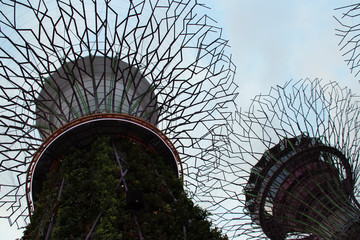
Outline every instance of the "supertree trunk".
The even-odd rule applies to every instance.
[[[269,94],[256,96],[248,112],[238,113],[238,127],[236,144],[241,157],[240,166],[244,173],[238,178],[238,184],[243,186],[245,194],[242,198],[241,203],[244,207],[246,214],[242,216],[243,224],[240,228],[248,239],[262,239],[266,237],[273,239],[357,239],[360,232],[360,210],[358,201],[359,195],[358,183],[359,179],[359,166],[358,162],[359,142],[359,126],[358,122],[360,115],[359,104],[350,90],[340,88],[335,82],[322,85],[318,79],[313,81],[307,80],[287,83],[284,87],[279,86],[272,88]]]
[[[42,191],[46,173],[51,172],[61,166],[67,157],[81,149],[87,149],[100,136],[105,135],[112,139],[125,138],[159,156],[177,177],[183,180],[184,187],[192,199],[209,210],[216,205],[212,220],[224,229],[232,219],[230,215],[224,216],[224,212],[228,212],[228,204],[221,204],[228,199],[228,195],[218,195],[219,188],[210,188],[203,182],[209,179],[209,172],[224,171],[217,167],[228,160],[228,143],[230,128],[228,119],[233,109],[237,86],[233,80],[235,68],[227,54],[227,42],[221,38],[221,29],[212,25],[213,21],[204,13],[208,10],[196,1],[55,1],[51,3],[40,0],[28,2],[7,1],[1,3],[0,33],[1,121],[1,165],[0,172],[2,180],[0,196],[2,215],[20,227],[27,225],[36,208],[37,194]],[[216,178],[216,183],[227,186],[229,180],[225,178]],[[56,229],[56,213],[50,221]],[[103,214],[96,213],[94,221],[99,218],[100,224]],[[60,186],[63,178],[60,174],[56,186]],[[57,191],[55,198],[65,193]],[[229,188],[222,188],[221,192],[227,192]],[[65,176],[65,191],[67,181]]]

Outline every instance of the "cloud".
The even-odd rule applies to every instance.
[[[343,86],[348,86],[357,89],[359,85],[349,71],[337,46],[339,40],[335,35],[336,23],[332,16],[337,3],[323,0],[265,1],[216,0],[212,2],[214,11],[220,26],[224,27],[225,38],[229,38],[234,61],[237,67],[237,80],[240,87],[240,102],[246,102],[257,94],[269,92],[270,87],[277,84],[281,85],[290,79],[315,78],[341,82]]]

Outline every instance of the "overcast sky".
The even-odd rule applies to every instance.
[[[278,0],[274,1],[258,0],[207,0],[217,21],[224,28],[224,37],[229,39],[234,62],[237,67],[237,81],[240,87],[240,94],[239,105],[243,108],[248,105],[244,104],[256,94],[268,92],[271,86],[277,84],[282,85],[291,79],[298,80],[304,78],[319,78],[325,81],[339,81],[343,87],[347,86],[360,94],[360,86],[349,70],[339,50],[338,43],[340,38],[335,36],[335,28],[340,26],[333,17],[335,13],[334,8],[355,2],[348,0],[339,1],[333,0]]]
[[[356,93],[360,94],[360,85],[350,72],[347,67],[337,45],[340,39],[335,36],[335,29],[338,25],[333,17],[334,13],[333,9],[341,5],[349,4],[353,2],[349,0],[340,1],[332,0],[278,0],[274,1],[264,0],[202,0],[212,8],[211,15],[224,30],[224,38],[229,38],[233,60],[237,67],[236,80],[239,86],[240,97],[238,103],[242,108],[246,109],[251,98],[260,93],[267,93],[272,85],[282,85],[291,79],[298,80],[304,78],[319,78],[325,81],[339,81],[342,87],[348,86]],[[6,230],[7,220],[1,219],[0,224],[0,238],[11,240],[22,235],[15,231]]]

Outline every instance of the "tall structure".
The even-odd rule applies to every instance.
[[[46,173],[52,172],[67,161],[67,157],[84,148],[91,152],[89,146],[100,136],[110,136],[119,174],[119,180],[128,197],[133,196],[134,203],[128,202],[129,206],[136,206],[142,198],[126,190],[126,170],[124,165],[130,157],[122,157],[117,143],[118,139],[126,139],[142,148],[138,151],[159,156],[175,177],[183,178],[184,187],[199,204],[208,207],[216,206],[213,220],[226,230],[227,224],[230,220],[228,213],[227,195],[218,195],[219,191],[226,192],[227,179],[218,177],[213,185],[224,185],[222,189],[211,189],[202,181],[209,177],[208,171],[223,171],[217,167],[227,160],[229,128],[227,117],[231,114],[235,96],[236,86],[233,81],[234,65],[226,54],[227,42],[221,38],[221,29],[211,25],[212,21],[205,13],[207,9],[195,1],[154,1],[150,0],[126,1],[59,1],[51,3],[39,0],[35,2],[20,3],[15,1],[3,2],[0,6],[0,57],[1,159],[0,176],[2,180],[0,193],[1,215],[20,227],[27,225],[46,181]],[[60,197],[64,185],[61,180],[56,195]],[[52,216],[47,230],[56,222]],[[141,226],[137,233],[141,237]]]
[[[359,52],[358,45],[360,40],[359,35],[359,22],[356,20],[359,16],[359,12],[360,2],[354,3],[340,7],[335,9],[335,15],[334,17],[339,24],[339,26],[336,30],[336,34],[340,39],[339,44],[340,50],[345,58],[345,61],[356,78],[359,76],[360,69],[359,58]]]
[[[360,116],[359,102],[354,101],[354,97],[348,89],[343,89],[334,83],[328,83],[322,87],[319,80],[306,80],[293,83],[288,83],[283,87],[278,86],[271,89],[269,95],[259,95],[254,99],[248,112],[239,114],[239,125],[240,129],[237,134],[238,148],[244,161],[240,165],[243,170],[243,175],[238,181],[244,188],[245,195],[241,200],[246,214],[242,217],[243,223],[240,227],[244,235],[251,239],[301,239],[357,239],[360,234],[360,212],[358,183],[359,179],[359,127],[358,120]]]

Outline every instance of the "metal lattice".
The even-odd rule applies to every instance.
[[[29,220],[28,207],[26,203],[26,173],[36,151],[47,136],[63,125],[75,119],[94,114],[115,113],[128,114],[146,120],[157,126],[171,141],[179,153],[184,169],[184,181],[185,187],[197,203],[211,211],[213,222],[231,237],[235,228],[231,222],[235,206],[228,201],[235,202],[236,193],[230,186],[233,179],[227,179],[226,172],[232,170],[229,160],[229,123],[237,87],[233,80],[235,67],[226,53],[227,42],[221,38],[221,29],[213,25],[214,21],[205,14],[207,10],[204,6],[192,0],[172,1],[139,0],[135,1],[52,1],[1,1],[0,8],[0,103],[1,165],[0,169],[1,189],[0,194],[1,216],[9,219],[10,223],[23,227]]]
[[[301,233],[301,231],[284,234],[291,227],[287,226],[292,220],[279,224],[283,220],[274,218],[275,212],[294,211],[290,213],[297,213],[292,206],[282,206],[281,210],[275,209],[275,205],[281,206],[282,203],[272,201],[286,198],[283,196],[294,194],[289,186],[300,186],[292,184],[296,181],[301,182],[290,174],[298,176],[311,176],[311,169],[319,169],[323,167],[327,169],[334,169],[334,179],[350,185],[351,193],[347,192],[347,187],[342,188],[349,196],[341,199],[345,199],[354,194],[355,198],[351,198],[351,205],[358,210],[359,190],[359,121],[360,113],[359,102],[349,89],[341,87],[335,82],[325,84],[319,80],[307,80],[295,82],[289,82],[283,86],[273,87],[268,94],[255,96],[248,112],[238,113],[238,117],[234,140],[234,150],[240,157],[239,165],[242,171],[237,183],[242,186],[245,194],[240,196],[244,214],[240,216],[241,222],[237,234],[247,239],[268,239],[264,232],[279,234],[273,239],[320,239],[310,234]],[[316,204],[310,205],[303,198],[298,199],[292,195],[296,199],[292,201],[293,206],[310,208]],[[269,195],[263,202],[259,202],[258,194],[265,191]],[[258,185],[269,181],[273,181],[271,189],[265,189]],[[316,160],[316,156],[322,156],[318,159],[330,158],[329,163],[324,164]],[[302,162],[302,166],[295,166],[289,161]],[[259,212],[258,207],[265,203],[264,209]],[[328,174],[330,170],[321,170],[324,174]],[[321,184],[320,177],[315,175],[315,179],[319,177],[317,182]],[[314,153],[309,153],[308,149],[315,149]],[[305,190],[301,190],[296,194],[303,194]],[[330,182],[330,178],[328,178],[323,184]],[[301,226],[300,221],[293,226]],[[272,170],[265,170],[273,165]],[[307,218],[302,218],[306,221],[312,222]],[[278,177],[270,178],[277,173]],[[289,172],[291,177],[285,177]],[[309,184],[304,188],[312,186]],[[316,168],[314,164],[318,164]],[[259,183],[258,179],[262,179]]]
[[[359,49],[359,39],[360,41],[359,34],[360,26],[357,21],[357,17],[359,16],[360,3],[355,3],[341,7],[335,9],[336,13],[334,17],[340,26],[336,30],[336,35],[340,38],[339,47],[340,45],[340,50],[345,58],[345,61],[353,74],[358,77],[360,71],[359,66],[360,68]]]

